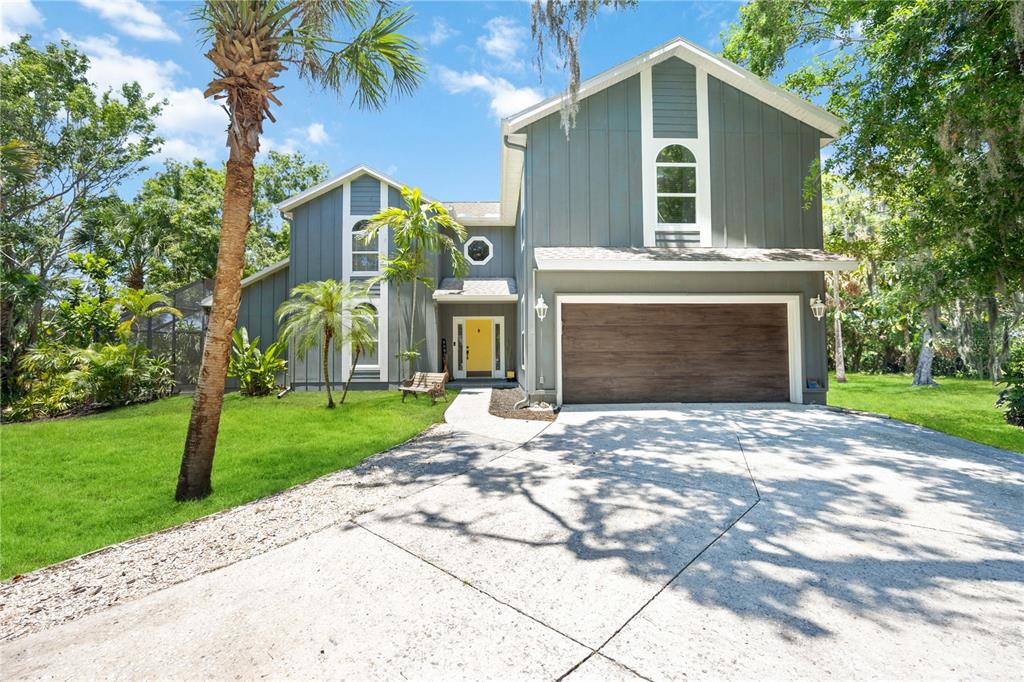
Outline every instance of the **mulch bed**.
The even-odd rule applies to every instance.
[[[525,397],[525,392],[519,387],[508,389],[492,389],[489,411],[493,415],[504,418],[544,421],[554,421],[556,416],[553,410],[525,409],[527,408],[514,409],[514,405]]]

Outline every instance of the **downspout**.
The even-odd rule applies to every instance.
[[[526,313],[531,322],[533,321],[533,311],[529,304],[533,299],[535,292],[535,287],[537,269],[535,266],[532,270],[530,287],[531,297],[527,300]],[[513,409],[520,409],[530,403],[529,390],[527,390],[524,398],[513,405]],[[530,370],[530,357],[536,361],[534,357],[537,353],[530,353],[528,357],[527,370],[528,374]],[[527,335],[527,342],[528,344],[529,335]]]

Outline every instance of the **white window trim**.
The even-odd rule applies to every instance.
[[[491,320],[493,336],[495,323],[499,325],[497,335],[500,349],[498,370],[491,369],[491,378],[501,379],[505,377],[506,365],[506,348],[505,344],[506,324],[504,316],[480,316],[452,316],[452,352],[463,353],[462,348],[455,348],[458,344],[457,328],[460,323],[464,325],[467,320]],[[451,364],[452,375],[457,379],[467,379],[466,359],[463,358],[463,370],[458,369],[457,358]]]
[[[343,282],[350,283],[353,277],[365,277],[379,274],[380,270],[372,271],[353,271],[352,266],[352,234],[355,224],[362,220],[369,219],[373,215],[351,214],[351,182],[346,182],[343,189],[342,210],[342,264]],[[389,293],[389,284],[382,281],[379,285],[379,296],[364,300],[376,307],[378,312],[378,338],[377,342],[378,362],[377,366],[359,365],[359,369],[379,369],[378,380],[386,383],[389,379],[388,341],[390,320],[388,307]],[[390,239],[388,227],[383,227],[378,234],[378,267],[388,254],[387,250]],[[343,367],[350,368],[352,355],[350,344],[345,343],[341,350]],[[380,207],[387,206],[389,185],[382,181],[380,185]]]
[[[707,71],[695,64],[696,78],[697,138],[655,138],[653,130],[653,108],[652,65],[647,65],[640,72],[641,110],[641,143],[644,246],[652,247],[656,245],[656,231],[695,231],[700,234],[700,246],[709,248],[712,244],[710,205],[710,164]],[[675,144],[682,145],[690,150],[696,158],[697,180],[696,223],[680,225],[658,224],[657,219],[657,181],[656,160],[658,154],[664,147]]]
[[[787,331],[790,403],[803,404],[802,311],[801,294],[616,294],[612,295],[590,294],[565,294],[556,296],[556,396],[557,404],[561,407],[563,400],[563,382],[562,349],[563,322],[562,309],[563,304],[623,304],[635,305],[675,303],[682,304],[703,304],[784,303],[787,307]]]
[[[464,256],[471,266],[482,266],[488,264],[495,254],[493,243],[487,237],[478,235],[469,237],[464,244]],[[469,254],[469,248],[472,242],[482,241],[488,245],[488,256],[484,259],[480,261],[474,261]],[[483,318],[474,318],[477,319],[485,319]]]
[[[369,255],[375,253],[374,249],[368,247],[360,244],[363,248],[357,250],[354,236],[358,231],[355,226],[364,220],[368,221],[370,217],[353,216],[353,221],[348,235],[350,251],[348,255],[350,269],[352,266],[355,256],[360,254]],[[376,252],[378,259],[378,268],[375,270],[351,270],[351,275],[360,276],[373,276],[380,273],[381,258],[383,258],[380,247],[380,241],[381,235],[379,232]]]

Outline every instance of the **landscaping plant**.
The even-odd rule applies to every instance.
[[[269,395],[276,387],[276,377],[287,369],[287,362],[281,357],[286,351],[287,346],[279,342],[273,342],[264,351],[259,347],[260,337],[249,341],[247,329],[243,327],[233,332],[232,339],[233,343],[232,356],[228,369],[228,376],[239,379],[239,391],[244,395],[257,397]]]
[[[355,99],[362,108],[381,109],[393,93],[412,93],[424,74],[414,43],[400,32],[412,18],[407,9],[368,0],[207,0],[197,13],[201,34],[211,47],[206,56],[214,64],[214,77],[203,94],[222,101],[228,116],[227,143],[229,154],[226,166],[221,227],[212,307],[205,346],[175,493],[177,501],[202,499],[212,492],[211,477],[230,353],[229,338],[237,322],[247,234],[251,224],[255,176],[254,163],[266,119],[273,121],[270,103],[281,104],[275,93],[283,87],[278,83],[281,72],[294,66],[301,81],[339,93],[352,85]],[[339,24],[349,29],[350,35],[338,36]]]
[[[322,356],[323,379],[327,394],[327,408],[335,408],[331,389],[330,362],[332,342],[336,344],[355,343],[365,346],[370,335],[369,328],[377,323],[368,311],[366,303],[367,287],[329,279],[297,285],[291,292],[292,297],[281,304],[276,314],[281,325],[279,334],[281,341],[292,345],[296,354],[303,358],[313,349],[319,346]]]
[[[432,288],[433,282],[427,275],[427,254],[448,253],[454,277],[464,277],[468,271],[468,261],[458,246],[468,237],[465,228],[451,217],[444,205],[439,202],[425,200],[418,188],[403,187],[401,191],[405,206],[388,208],[373,217],[362,238],[368,243],[378,238],[381,230],[387,227],[395,246],[395,254],[386,260],[383,274],[375,279],[396,283],[399,306],[401,310],[401,286],[406,283],[411,283],[411,312],[409,320],[408,346],[399,350],[399,358],[408,362],[409,376],[415,371],[415,363],[420,354],[416,347],[424,340],[417,340],[415,334],[415,312],[419,283]]]

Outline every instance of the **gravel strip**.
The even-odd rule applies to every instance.
[[[10,640],[82,617],[88,613],[143,596],[229,564],[253,557],[414,493],[491,460],[515,447],[509,443],[458,432],[442,423],[400,446],[367,459],[355,468],[339,471],[259,500],[84,555],[0,583],[0,641]]]
[[[514,405],[525,397],[525,393],[520,387],[509,389],[492,388],[489,412],[493,415],[504,418],[543,421],[554,421],[557,415],[551,410],[533,410],[522,408],[514,410]]]

